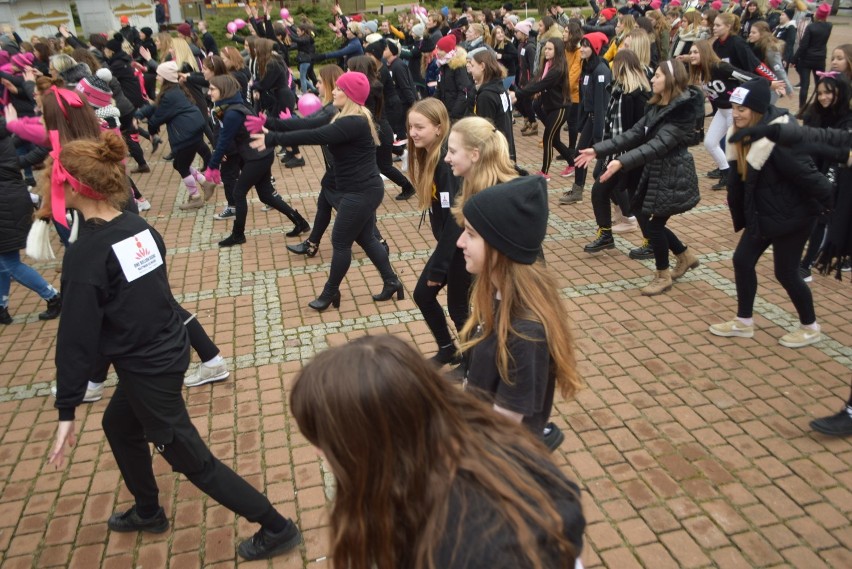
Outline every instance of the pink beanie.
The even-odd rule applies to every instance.
[[[831,11],[831,5],[827,3],[822,3],[817,9],[815,15],[815,19],[825,20],[829,15]]]
[[[22,70],[27,67],[32,66],[34,59],[34,54],[28,52],[15,54],[11,56],[11,62],[17,67]]]
[[[711,4],[711,8],[719,12],[722,8],[722,4],[721,0],[714,0]]]
[[[76,90],[84,94],[91,105],[96,108],[102,108],[111,105],[112,94],[111,90],[107,84],[99,78],[94,77],[85,77],[78,82],[76,86]]]
[[[335,83],[338,88],[350,99],[354,102],[362,106],[365,104],[370,92],[370,84],[368,78],[363,73],[350,71],[340,76]]]
[[[682,5],[680,1],[681,0],[672,0],[669,4],[670,7],[679,7]]]
[[[653,0],[650,4],[651,9],[654,10],[659,10],[661,6],[661,0]]]

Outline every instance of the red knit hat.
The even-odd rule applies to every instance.
[[[604,33],[600,32],[591,32],[585,34],[582,39],[588,41],[595,54],[600,54],[601,49],[609,42],[608,38]]]
[[[457,44],[457,41],[454,35],[449,34],[449,35],[442,37],[437,43],[437,49],[447,53],[455,49]]]
[[[335,82],[336,87],[345,93],[348,98],[360,105],[364,105],[370,92],[370,85],[369,80],[364,73],[349,71],[339,77]]]
[[[831,10],[831,5],[827,3],[821,3],[817,9],[815,14],[815,18],[821,20],[826,20],[830,14]]]
[[[600,14],[604,17],[606,21],[609,21],[616,16],[617,12],[618,11],[614,8],[608,8],[601,10]]]
[[[183,23],[177,26],[177,31],[182,35],[188,38],[191,37],[192,31],[191,26],[187,23]]]

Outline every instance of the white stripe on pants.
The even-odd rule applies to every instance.
[[[733,125],[732,113],[732,109],[718,109],[713,118],[705,134],[704,145],[707,151],[708,151],[720,170],[728,169],[728,163],[726,159],[724,150],[719,145],[726,135],[728,130]]]

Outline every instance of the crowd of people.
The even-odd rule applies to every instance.
[[[171,466],[218,502],[262,527],[237,550],[246,560],[272,557],[297,547],[302,535],[267,499],[211,454],[188,417],[181,389],[227,379],[230,370],[198,320],[175,301],[166,276],[166,242],[140,215],[152,208],[134,179],[151,172],[148,160],[163,146],[188,195],[177,210],[197,215],[222,185],[226,205],[214,218],[232,223],[222,248],[245,245],[249,191],[294,223],[286,237],[307,239],[286,249],[313,258],[330,224],[332,253],[328,277],[310,309],[339,308],[355,242],[363,249],[384,282],[375,302],[405,298],[376,216],[390,179],[427,219],[435,245],[411,294],[438,348],[428,361],[398,338],[373,336],[321,354],[298,374],[290,404],[300,430],[327,457],[339,484],[331,516],[335,565],[357,567],[571,566],[581,553],[584,521],[577,488],[547,458],[566,438],[551,418],[557,388],[567,400],[581,387],[567,313],[542,248],[550,208],[547,190],[554,161],[565,161],[558,175],[574,182],[558,199],[559,206],[581,203],[592,166],[590,194],[598,233],[583,249],[591,255],[615,247],[615,234],[640,231],[645,241],[628,256],[654,262],[654,273],[639,294],[659,296],[702,261],[667,224],[700,203],[699,177],[691,149],[702,144],[715,164],[712,190],[725,190],[735,233],[742,231],[733,258],[737,298],[736,317],[708,328],[715,337],[752,338],[758,259],[772,245],[775,274],[799,316],[800,326],[778,339],[785,348],[802,348],[822,340],[810,286],[813,269],[842,276],[852,254],[850,152],[852,44],[828,51],[830,6],[771,0],[765,8],[757,2],[631,0],[621,7],[591,1],[592,15],[554,5],[540,18],[522,19],[508,3],[495,10],[412,10],[391,23],[333,9],[329,25],[339,38],[339,49],[317,53],[314,22],[248,5],[245,31],[229,30],[230,45],[218,45],[203,21],[154,32],[122,16],[118,33],[78,38],[62,26],[54,37],[25,40],[14,34],[0,36],[0,104],[0,148],[0,324],[12,324],[8,301],[12,279],[39,294],[48,304],[40,319],[60,318],[56,347],[58,430],[49,461],[59,466],[75,436],[75,407],[101,398],[108,368],[113,365],[120,380],[103,417],[104,432],[135,505],[107,521],[112,531],[168,531],[148,453],[149,441]],[[305,167],[301,146],[319,145],[324,167],[313,225],[284,200],[271,176],[276,149],[286,169]],[[65,247],[59,292],[20,258],[47,238],[51,221]],[[540,135],[541,167],[532,175],[518,163],[514,125],[530,142]],[[852,398],[839,414],[811,422],[814,429],[829,435],[852,435]],[[449,365],[464,382],[458,390],[439,371]],[[799,88],[799,110],[795,118],[783,106]],[[190,346],[202,363],[188,375]],[[443,288],[454,335],[438,296]],[[361,524],[365,503],[375,519]],[[488,540],[471,540],[488,527]],[[799,86],[786,74],[794,66]]]

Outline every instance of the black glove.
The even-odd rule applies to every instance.
[[[774,125],[759,125],[738,130],[727,140],[731,143],[736,143],[742,141],[750,144],[755,141],[763,138],[767,138],[776,143],[780,137],[780,125]]]

